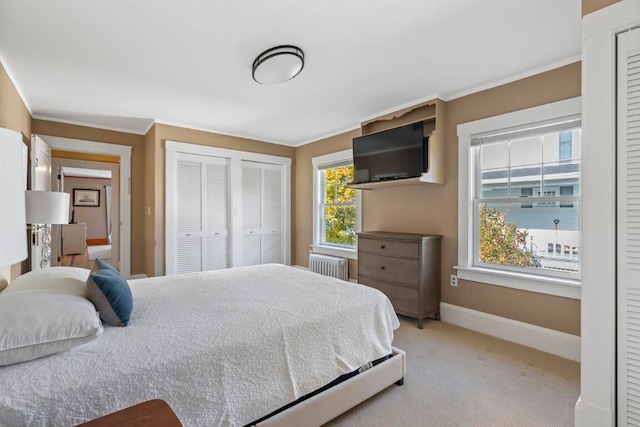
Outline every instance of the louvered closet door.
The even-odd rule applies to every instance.
[[[242,266],[261,264],[262,242],[262,169],[259,163],[243,161],[242,168]]]
[[[617,240],[618,332],[618,425],[640,426],[640,28],[618,36],[618,173]]]
[[[283,182],[284,172],[282,165],[242,161],[242,227],[243,231],[242,244],[243,265],[252,265],[266,263],[284,263],[283,236],[284,202],[284,186]]]
[[[263,263],[284,263],[283,244],[283,171],[280,165],[266,165],[264,171],[264,217],[263,240]]]
[[[184,273],[202,271],[203,247],[203,189],[203,162],[178,159],[176,163],[176,244],[175,270],[177,274]]]
[[[229,228],[229,163],[227,159],[218,159],[212,158],[207,160],[206,167],[206,182],[205,198],[206,202],[205,217],[205,254],[204,265],[206,270],[224,269],[230,267]]]
[[[229,159],[178,153],[176,157],[176,244],[175,273],[195,272],[229,267]]]

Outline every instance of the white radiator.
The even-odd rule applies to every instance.
[[[348,279],[348,259],[325,255],[310,252],[309,259],[309,271],[347,281]]]

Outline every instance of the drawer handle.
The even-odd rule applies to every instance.
[[[386,267],[385,266],[381,266],[381,270],[386,270]]]
[[[381,245],[381,249],[385,249],[387,247],[385,245]]]

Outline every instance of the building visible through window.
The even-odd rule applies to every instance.
[[[580,129],[542,129],[537,133],[529,127],[525,131],[507,132],[486,138],[472,140],[477,159],[475,179],[477,192],[474,197],[474,213],[478,226],[474,231],[476,261],[480,266],[537,271],[553,275],[579,272],[579,214],[578,203],[580,191]]]
[[[572,132],[569,131],[559,132],[559,161],[572,160]]]

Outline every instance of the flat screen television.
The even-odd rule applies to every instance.
[[[422,121],[412,124],[355,138],[353,140],[354,174],[354,184],[411,178],[420,176],[427,168],[426,148],[427,140],[424,136]]]

